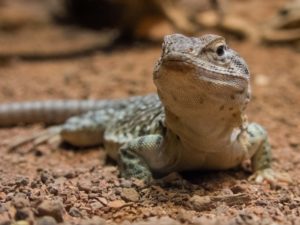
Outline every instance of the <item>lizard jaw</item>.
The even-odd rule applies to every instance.
[[[249,76],[245,76],[244,74],[240,73],[233,73],[222,67],[216,68],[213,72],[210,67],[210,66],[206,64],[201,61],[199,61],[193,57],[184,54],[176,53],[172,53],[174,54],[167,55],[162,58],[160,64],[161,67],[166,67],[170,70],[175,70],[180,71],[184,70],[182,75],[187,79],[188,75],[193,77],[194,81],[198,80],[206,82],[212,82],[217,85],[230,87],[237,91],[241,91],[248,86],[249,80]],[[156,73],[153,79],[158,79],[161,75],[160,73]]]

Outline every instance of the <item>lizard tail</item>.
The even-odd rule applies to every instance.
[[[102,109],[106,107],[110,104],[109,101],[103,100],[56,100],[54,101],[40,101],[30,102],[16,103],[0,104],[0,127],[4,127],[13,126],[21,124],[41,123],[50,124],[55,124],[62,123],[68,118],[72,116],[81,114],[91,110],[95,110]]]

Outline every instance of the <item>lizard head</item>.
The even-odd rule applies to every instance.
[[[194,37],[189,37],[179,34],[165,36],[161,56],[156,65],[154,71],[154,81],[160,97],[165,106],[170,108],[175,106],[187,108],[199,108],[199,105],[204,103],[220,107],[226,105],[244,110],[250,96],[249,80],[250,76],[247,65],[243,59],[233,50],[228,47],[223,37],[211,34],[202,36],[198,38]]]

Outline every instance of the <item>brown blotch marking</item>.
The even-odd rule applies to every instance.
[[[204,103],[204,99],[203,98],[199,98],[199,104],[203,104]]]
[[[222,106],[221,105],[219,109],[220,111],[224,110],[225,106],[223,105]]]
[[[236,92],[239,94],[243,94],[245,90],[245,88],[241,89],[243,90]]]
[[[232,111],[233,109],[233,107],[230,107],[229,110]]]
[[[234,118],[238,116],[236,115],[238,114],[234,113],[232,115]]]
[[[229,97],[233,100],[236,98],[234,97],[236,96],[232,95]]]

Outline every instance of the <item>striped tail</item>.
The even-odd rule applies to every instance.
[[[42,123],[49,124],[47,125],[54,124],[63,123],[66,119],[72,116],[77,115],[84,113],[88,111],[102,109],[113,105],[114,101],[100,100],[54,100],[52,101],[37,101],[16,103],[0,104],[0,127],[5,127],[23,124]]]

